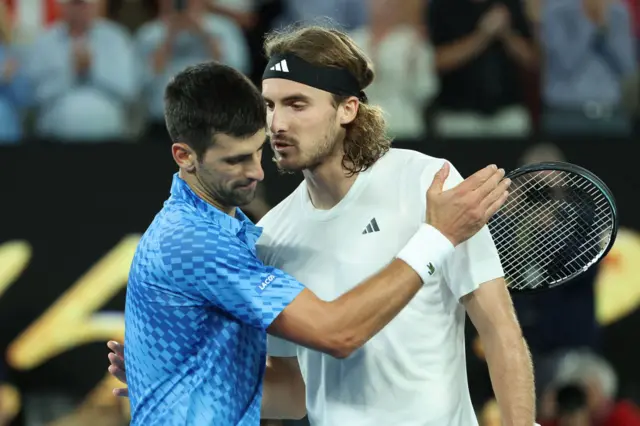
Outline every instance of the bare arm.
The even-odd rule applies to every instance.
[[[308,347],[327,353],[337,358],[344,358],[360,347],[395,317],[420,289],[422,285],[421,277],[402,260],[396,259],[384,270],[332,302],[325,302],[306,289],[277,317],[268,329],[269,333]]]
[[[465,64],[481,54],[491,41],[491,36],[481,31],[477,31],[468,36],[445,45],[437,46],[436,51],[436,66],[439,71],[448,71],[459,67]]]
[[[262,403],[261,412],[261,418],[266,419],[302,419],[306,414],[306,393],[305,384],[296,357],[267,357],[266,368],[264,378]]]
[[[477,330],[485,352],[494,391],[503,419],[503,424],[510,426],[531,426],[535,420],[535,399],[532,364],[529,351],[516,318],[512,303],[503,277],[483,284],[476,290],[463,298],[462,301],[470,318]]]

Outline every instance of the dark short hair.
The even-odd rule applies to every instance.
[[[176,75],[166,87],[164,100],[165,104],[165,120],[167,129],[172,141],[186,143],[201,157],[214,142],[215,135],[222,134],[239,138],[249,137],[266,127],[266,106],[260,92],[250,80],[240,72],[226,65],[213,61],[188,67]]]

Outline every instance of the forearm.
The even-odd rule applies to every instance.
[[[439,71],[449,71],[463,65],[482,53],[489,44],[492,38],[477,30],[476,32],[462,39],[446,45],[436,47],[436,66]]]
[[[454,250],[454,245],[442,234],[431,226],[422,225],[396,257],[388,266],[333,301],[327,302],[320,299],[312,292],[306,289],[302,291],[272,323],[267,329],[268,333],[338,358],[345,358],[360,347],[394,318],[422,287],[422,283],[439,267]]]
[[[508,331],[497,329],[489,335],[481,336],[493,388],[503,419],[503,426],[530,426],[534,424],[535,418],[535,397],[532,362],[528,348],[524,339],[519,331]]]
[[[523,37],[513,32],[509,32],[503,36],[504,44],[509,55],[519,64],[526,69],[533,69],[537,66],[538,60],[538,54],[532,43],[527,40]]]
[[[402,260],[396,259],[384,270],[329,304],[327,320],[324,325],[326,336],[332,336],[337,341],[330,346],[338,349],[335,355],[339,357],[346,357],[353,351],[360,347],[394,318],[409,302],[422,287],[422,282],[420,276]]]
[[[298,365],[297,358],[280,358],[268,357],[264,376],[262,404],[261,411],[261,418],[266,419],[302,419],[306,414],[306,391],[304,382]]]

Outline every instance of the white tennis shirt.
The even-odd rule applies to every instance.
[[[269,336],[268,352],[272,356],[297,356],[306,385],[307,410],[312,426],[472,426],[477,424],[467,384],[464,332],[465,310],[458,300],[485,282],[504,275],[493,241],[486,226],[472,238],[458,247],[441,269],[434,274],[405,309],[379,333],[348,358],[342,360]],[[390,263],[424,221],[426,212],[426,192],[443,161],[411,150],[392,149],[372,167],[359,175],[343,200],[330,210],[319,210],[312,207],[305,181],[287,198],[269,212],[258,224],[265,229],[257,247],[260,258],[266,263],[282,269],[299,280],[323,300],[334,300]],[[460,184],[463,177],[452,167],[444,189]]]

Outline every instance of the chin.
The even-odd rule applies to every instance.
[[[297,162],[291,159],[286,159],[281,157],[280,159],[274,160],[279,170],[280,171],[286,173],[292,173],[304,170],[307,166],[303,163]]]
[[[233,199],[233,205],[238,206],[243,206],[248,204],[252,202],[255,198],[256,194],[256,190],[255,189],[246,192],[242,191],[238,191],[234,194]]]

